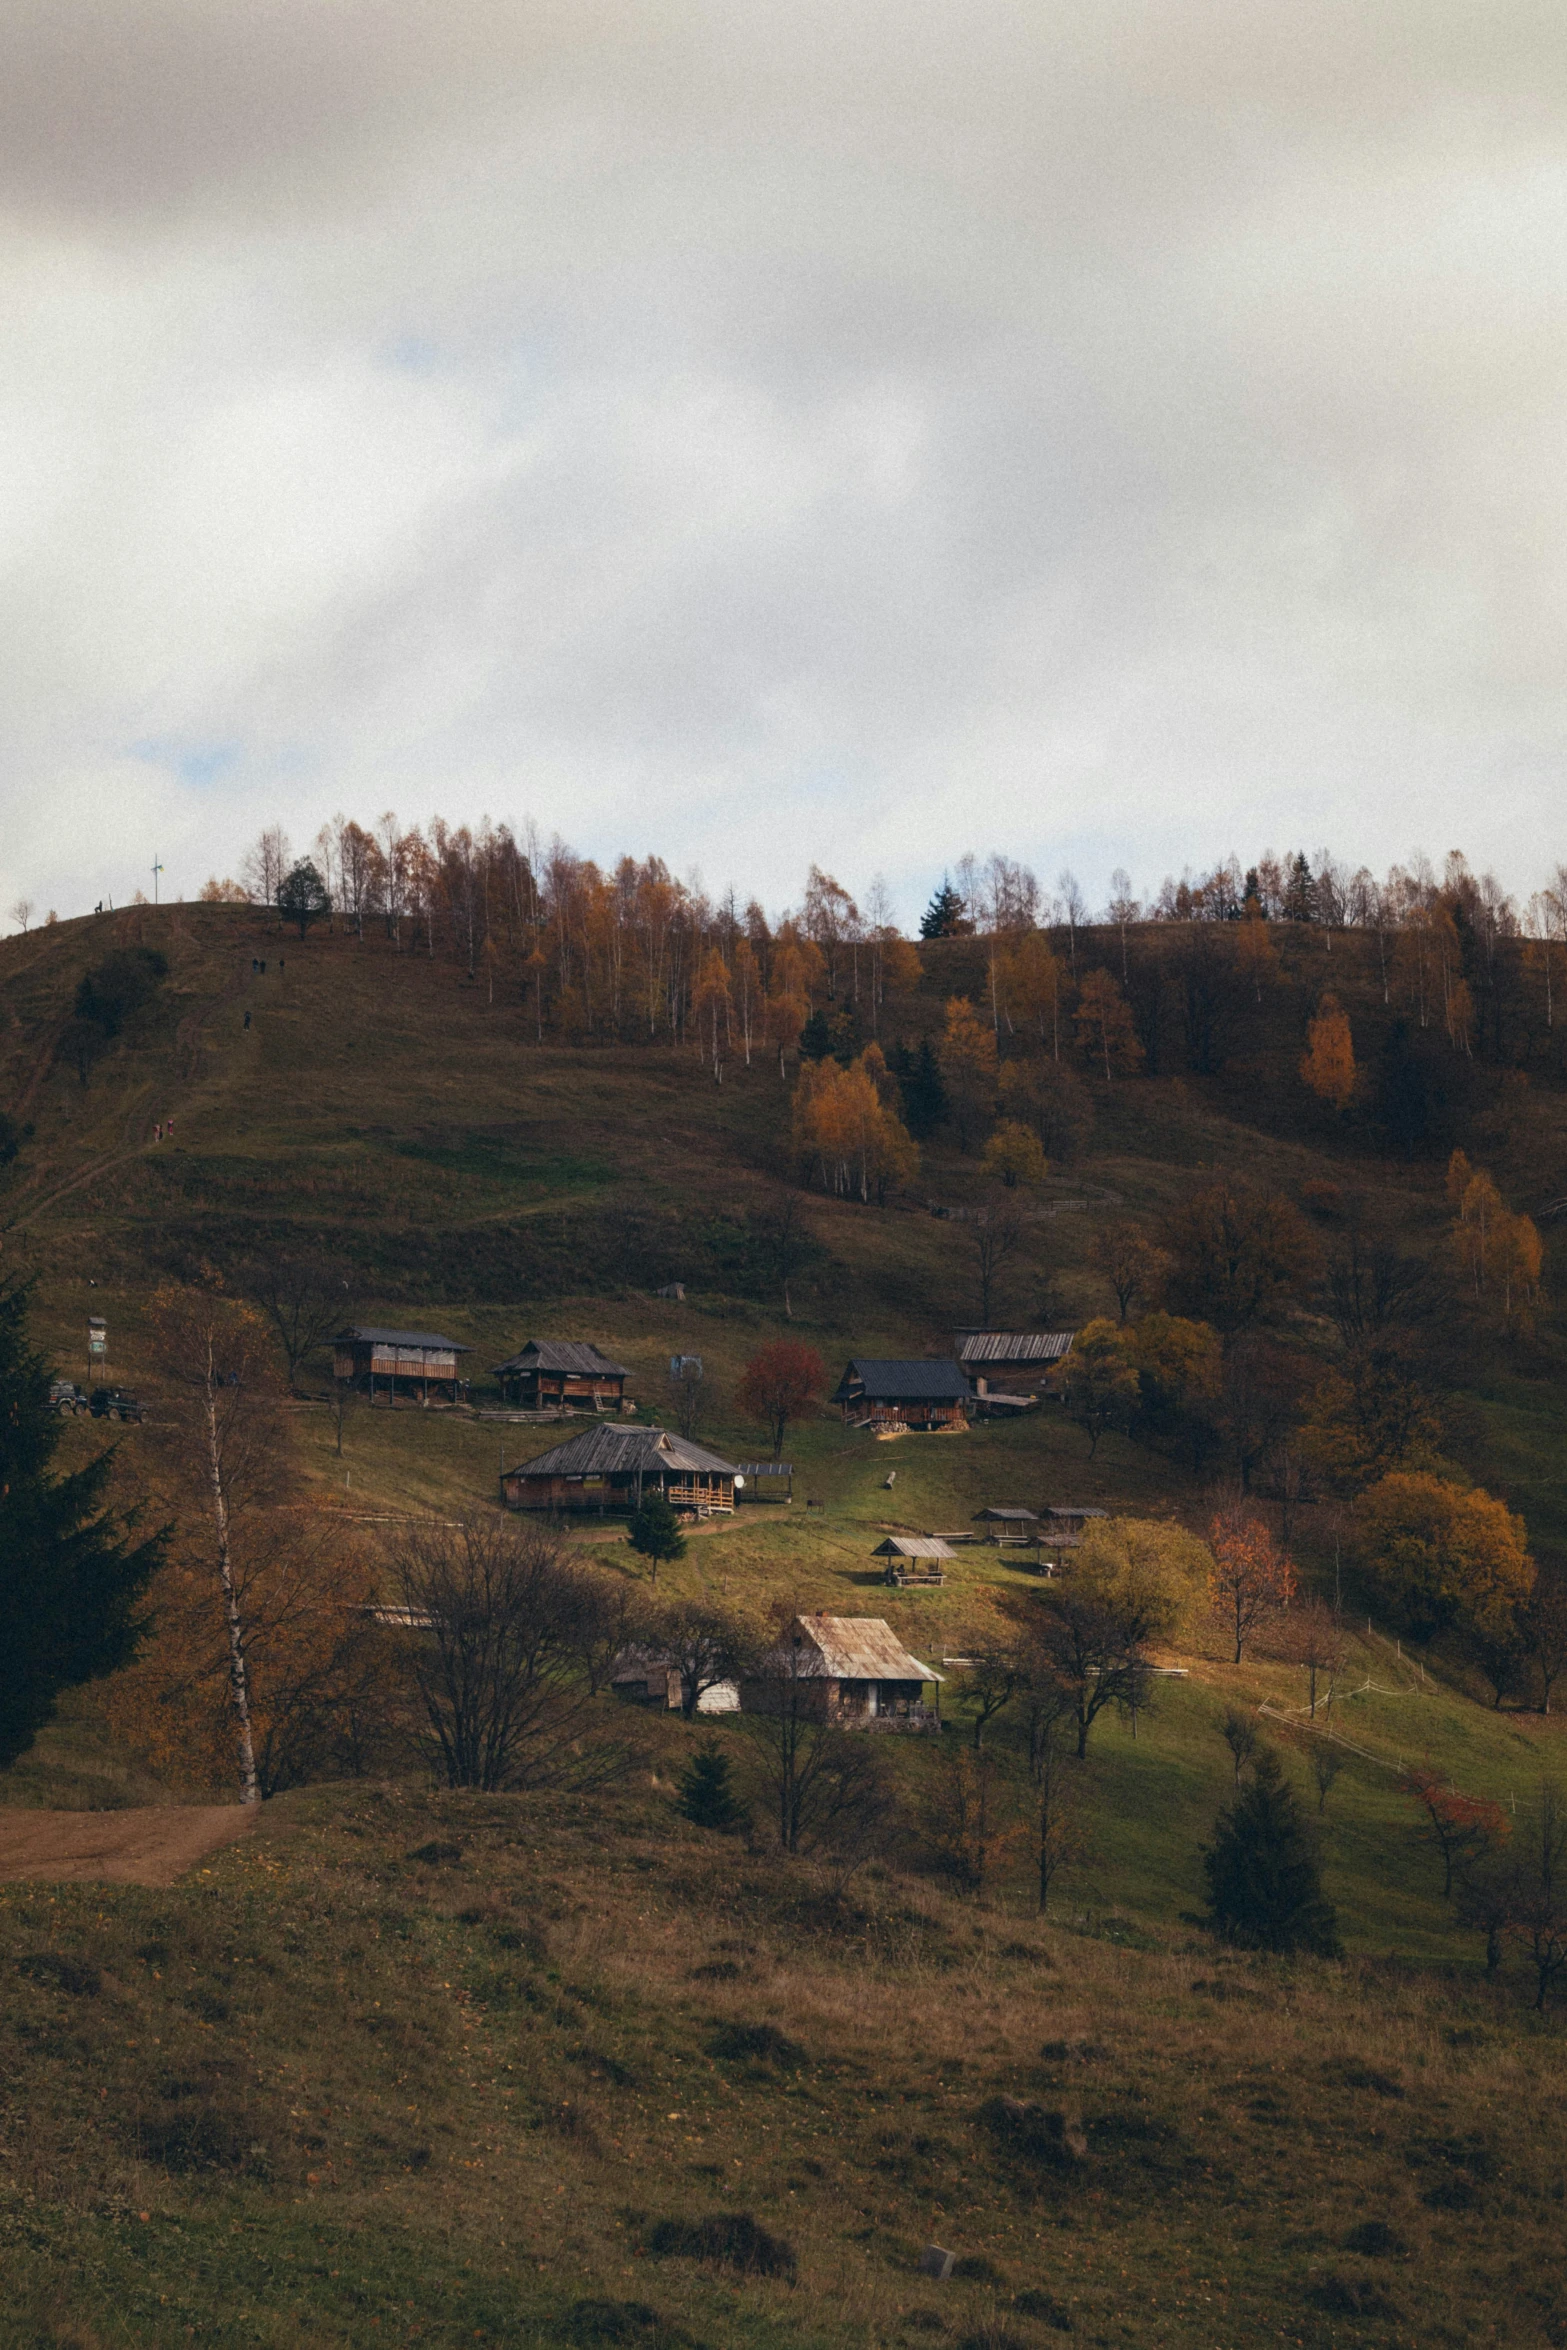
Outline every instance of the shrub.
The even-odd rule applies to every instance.
[[[796,2254],[787,2241],[770,2233],[748,2212],[712,2214],[693,2222],[667,2220],[657,2223],[649,2238],[649,2251],[656,2257],[685,2257],[731,2267],[745,2274],[793,2279],[796,2268]]]
[[[1406,2250],[1403,2240],[1387,2221],[1369,2218],[1353,2227],[1344,2239],[1345,2249],[1370,2257],[1391,2257]]]
[[[715,2058],[764,2064],[783,2070],[797,2069],[807,2058],[804,2047],[770,2024],[727,2023],[717,2028],[707,2042],[707,2053]]]
[[[1014,2297],[1013,2307],[1019,2314],[1033,2319],[1058,2331],[1069,2331],[1073,2329],[1073,2319],[1069,2310],[1050,2293],[1042,2288],[1025,2288]]]
[[[997,2095],[981,2108],[979,2118],[998,2145],[1007,2151],[1054,2168],[1072,2170],[1087,2161],[1088,2140],[1079,2115],[1045,2107],[1033,2101],[1022,2101],[1008,2095]]]
[[[101,1974],[91,1965],[51,1951],[44,1951],[25,1956],[18,1961],[18,1971],[28,1979],[57,1988],[73,1996],[96,1997],[101,1989]]]

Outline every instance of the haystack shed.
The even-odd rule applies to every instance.
[[[600,1425],[586,1430],[502,1475],[502,1498],[507,1508],[605,1515],[635,1511],[649,1492],[660,1491],[674,1508],[701,1516],[733,1510],[740,1470],[693,1442],[658,1428]]]
[[[452,1402],[460,1401],[467,1382],[460,1377],[459,1357],[472,1349],[439,1334],[366,1326],[352,1326],[339,1333],[334,1342],[334,1378],[364,1388],[371,1401],[416,1389],[420,1402],[428,1402],[432,1388]]]

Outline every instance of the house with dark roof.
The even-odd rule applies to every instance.
[[[442,1335],[428,1332],[398,1330],[376,1326],[350,1326],[334,1339],[334,1378],[364,1389],[372,1402],[416,1390],[420,1403],[429,1403],[432,1387],[438,1400],[460,1401],[467,1383],[460,1375],[458,1358],[471,1349]]]
[[[679,1435],[661,1429],[605,1424],[590,1428],[501,1475],[503,1504],[511,1509],[607,1515],[634,1512],[650,1492],[661,1492],[674,1509],[702,1516],[733,1510],[741,1474],[734,1465]]]
[[[533,1410],[578,1410],[596,1412],[621,1409],[628,1375],[626,1367],[610,1359],[589,1341],[533,1340],[495,1370],[505,1400],[516,1407]]]
[[[844,1421],[856,1425],[898,1424],[924,1428],[966,1426],[973,1390],[967,1375],[953,1360],[853,1358],[847,1365],[832,1399],[840,1404]]]

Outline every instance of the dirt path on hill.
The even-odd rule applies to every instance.
[[[216,1850],[251,1830],[260,1807],[225,1806],[132,1808],[107,1812],[86,1812],[0,1807],[0,1882],[85,1880],[167,1886]]]

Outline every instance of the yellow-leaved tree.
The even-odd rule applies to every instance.
[[[831,1058],[804,1066],[793,1099],[792,1136],[796,1157],[805,1176],[817,1175],[826,1190],[883,1205],[892,1191],[911,1180],[918,1167],[918,1149],[884,1100],[877,1081],[887,1074],[879,1048],[872,1048],[847,1069]]]
[[[1143,1062],[1144,1049],[1135,1032],[1131,1011],[1116,980],[1107,969],[1092,969],[1082,981],[1075,1018],[1078,1045],[1101,1065],[1107,1082],[1116,1074],[1133,1075]]]
[[[1036,1185],[1044,1181],[1048,1172],[1048,1163],[1038,1139],[1029,1128],[1016,1119],[1002,1119],[987,1141],[982,1157],[984,1171],[998,1180],[1007,1188]]]
[[[1341,1113],[1348,1107],[1355,1089],[1356,1071],[1350,1022],[1336,996],[1329,991],[1323,995],[1308,1028],[1308,1049],[1300,1064],[1300,1074],[1308,1089]]]
[[[937,1046],[937,1058],[960,1148],[966,1151],[979,1127],[988,1119],[994,1107],[998,1075],[998,1053],[994,1033],[979,1020],[970,999],[956,996],[947,1001],[945,1027]]]

